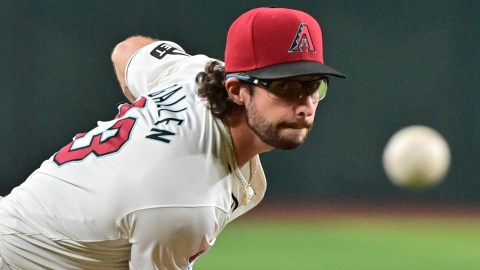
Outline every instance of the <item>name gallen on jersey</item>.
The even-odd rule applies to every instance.
[[[183,91],[183,87],[176,84],[170,86],[151,93],[148,95],[156,105],[159,119],[154,124],[158,128],[152,128],[149,135],[145,137],[166,143],[170,143],[171,140],[165,136],[174,136],[175,133],[161,128],[162,126],[173,125],[173,124],[180,125],[184,122],[184,120],[179,113],[187,109],[187,105],[182,101],[187,97]]]

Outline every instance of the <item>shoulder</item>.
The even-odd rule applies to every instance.
[[[155,87],[161,84],[171,83],[175,83],[179,80],[183,81],[188,80],[193,82],[197,73],[203,70],[205,66],[209,61],[214,60],[204,55],[197,55],[193,56],[184,51],[184,49],[174,42],[166,41],[158,41],[144,47],[136,52],[130,59],[127,65],[126,72],[126,83],[132,92],[132,94],[136,97],[149,92]]]

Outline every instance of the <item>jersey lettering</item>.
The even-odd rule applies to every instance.
[[[77,135],[73,141],[64,147],[54,155],[53,160],[59,166],[75,161],[81,161],[91,154],[99,157],[115,153],[121,149],[124,144],[128,141],[137,118],[129,117],[117,121],[113,126],[101,132],[94,135],[89,139],[87,138],[88,133]]]
[[[151,51],[150,54],[151,55],[156,58],[161,59],[165,57],[167,55],[180,55],[189,56],[189,55],[177,49],[166,43],[161,43],[161,44]]]
[[[171,139],[166,136],[172,136],[177,134],[164,128],[165,126],[172,125],[182,125],[184,121],[179,113],[183,111],[187,110],[187,105],[184,101],[186,97],[182,86],[175,84],[151,93],[148,95],[154,103],[157,109],[158,118],[156,120],[154,124],[156,127],[151,129],[149,134],[145,137],[147,138],[170,144]]]
[[[175,135],[175,133],[165,130],[154,128],[151,129],[151,134],[147,135],[146,138],[157,140],[166,143],[170,143],[171,140],[163,137],[161,136],[170,136]]]
[[[178,107],[176,110],[172,109],[178,103],[187,97],[180,92],[183,88],[177,85],[173,85],[166,88],[148,95],[153,98],[152,99],[156,105],[157,109],[158,116],[160,117],[162,111],[176,112],[180,112],[186,110],[186,107]],[[179,93],[179,95],[175,95],[178,91]]]
[[[164,124],[163,123],[167,125],[170,124],[170,121],[176,121],[178,126],[182,124],[184,120],[183,119],[171,118],[164,118],[166,119],[162,119],[156,122],[155,123],[154,125]]]

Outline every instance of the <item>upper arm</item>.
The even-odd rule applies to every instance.
[[[186,63],[184,60],[190,57],[178,44],[170,41],[155,41],[145,46],[141,47],[137,50],[133,49],[139,46],[132,46],[128,44],[124,50],[128,52],[129,58],[124,57],[120,58],[124,62],[119,68],[119,73],[125,73],[122,77],[124,84],[133,98],[136,99],[141,95],[149,93],[153,89],[160,84],[169,82],[171,84],[172,75],[177,79],[189,75],[182,71],[179,71],[191,66],[191,63]],[[184,63],[183,66],[178,64],[180,63]],[[128,55],[126,53],[121,55]],[[184,68],[179,68],[181,66]]]
[[[156,41],[148,37],[138,36],[134,36],[127,39],[116,45],[112,53],[111,58],[114,68],[116,76],[119,82],[123,92],[127,99],[131,102],[135,101],[136,97],[131,93],[126,83],[125,74],[126,68],[130,58],[141,48]]]

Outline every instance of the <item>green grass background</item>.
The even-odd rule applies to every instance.
[[[276,218],[239,220],[232,223],[221,233],[213,247],[195,263],[194,270],[245,270],[293,269],[358,270],[471,270],[480,269],[480,219],[425,217],[336,217],[302,218],[285,216]]]

